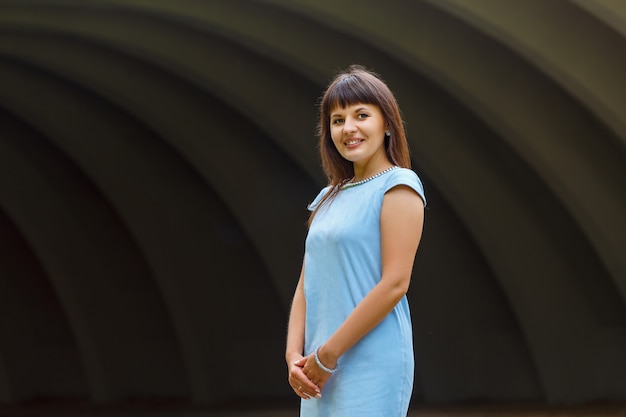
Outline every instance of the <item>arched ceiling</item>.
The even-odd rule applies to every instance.
[[[333,72],[354,62],[380,72],[398,97],[406,120],[415,169],[424,180],[429,201],[425,231],[409,296],[413,312],[417,368],[414,401],[450,402],[471,399],[573,402],[626,398],[626,261],[625,182],[626,102],[625,7],[619,1],[494,0],[378,1],[278,0],[247,1],[139,0],[1,0],[0,7],[0,198],[1,292],[0,403],[40,397],[84,397],[103,404],[138,397],[182,397],[193,403],[218,403],[238,399],[290,398],[282,358],[287,312],[302,258],[307,204],[324,184],[315,141],[316,103]],[[37,363],[46,378],[34,378],[31,363]],[[61,364],[69,370],[59,380]]]

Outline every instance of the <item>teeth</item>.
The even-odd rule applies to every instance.
[[[346,145],[352,145],[356,144],[360,142],[360,140],[356,140],[352,141],[346,142]]]

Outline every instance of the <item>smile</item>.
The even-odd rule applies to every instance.
[[[358,144],[362,142],[364,140],[360,139],[354,139],[356,140],[351,140],[344,143],[346,147],[347,146],[353,146]]]

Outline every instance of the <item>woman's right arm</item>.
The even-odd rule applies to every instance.
[[[285,358],[288,365],[292,364],[303,357],[305,328],[305,324],[306,304],[304,296],[303,284],[304,276],[304,262],[303,264],[298,283],[293,297],[289,319],[288,327],[286,351]]]
[[[301,273],[294,295],[289,319],[285,357],[289,372],[289,382],[297,395],[304,399],[319,396],[319,388],[308,379],[302,370],[305,362],[303,355],[304,348],[305,326],[306,304],[303,287],[304,283],[304,261]]]

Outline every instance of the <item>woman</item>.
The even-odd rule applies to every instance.
[[[286,347],[286,359],[289,369],[289,384],[301,399],[301,417],[339,417],[387,417],[406,416],[413,385],[413,353],[410,314],[406,297],[415,256],[422,232],[425,201],[422,184],[410,167],[410,159],[404,127],[396,100],[386,84],[377,75],[359,66],[352,66],[332,81],[321,100],[319,128],[321,160],[329,182],[309,206],[311,212],[303,265],[292,303]]]

